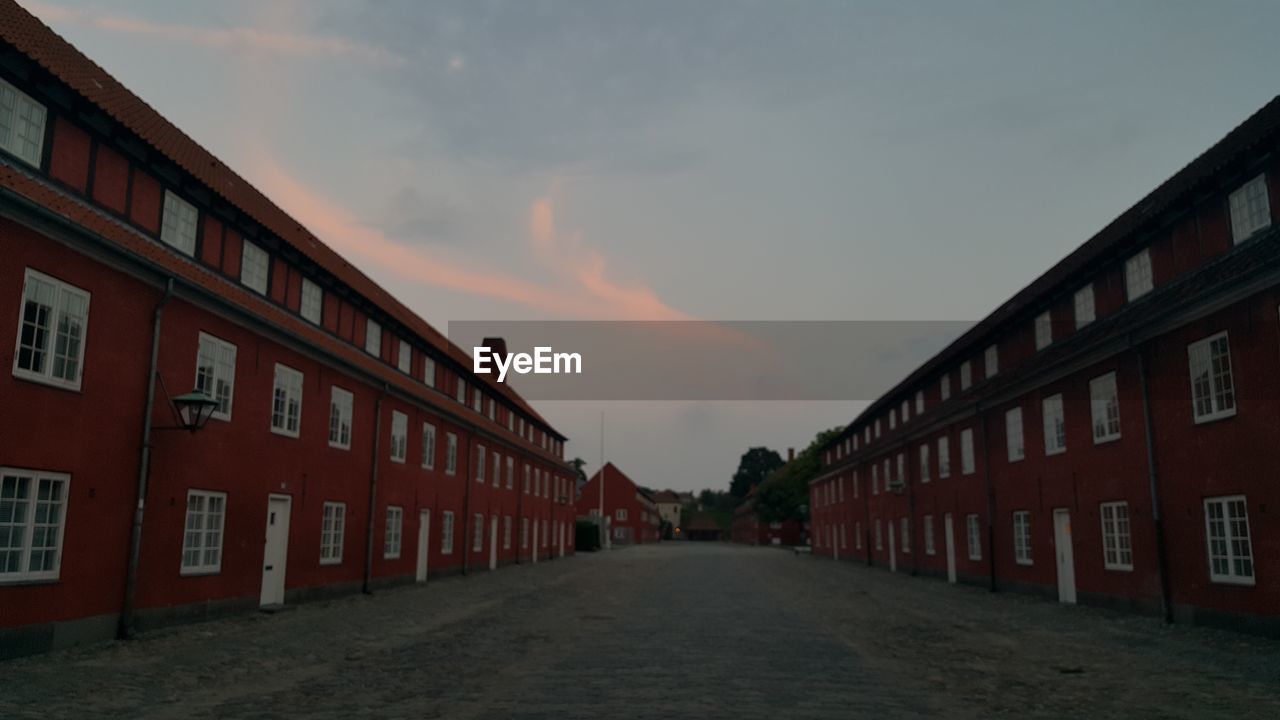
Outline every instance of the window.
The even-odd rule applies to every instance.
[[[454,513],[451,511],[446,511],[442,513],[441,528],[441,555],[450,555],[453,553],[454,541]]]
[[[1018,565],[1033,565],[1030,531],[1030,513],[1026,511],[1014,511],[1013,516],[1014,545],[1015,560]]]
[[[1245,184],[1229,196],[1229,205],[1233,239],[1237,244],[1247,239],[1259,231],[1268,228],[1271,222],[1265,175],[1260,175]]]
[[[70,475],[0,467],[0,582],[53,579],[59,577],[66,508]]]
[[[236,353],[236,346],[201,332],[198,341],[198,352],[195,385],[195,389],[208,395],[218,402],[218,405],[210,417],[226,421],[231,420],[231,414],[234,384]]]
[[[881,421],[878,417],[874,423],[874,436],[877,440],[881,435]]]
[[[402,339],[399,342],[397,369],[404,374],[411,374],[412,354],[412,348],[407,342]]]
[[[386,512],[386,523],[384,541],[384,559],[395,559],[400,557],[402,540],[403,509],[399,507],[389,506]]]
[[[490,398],[487,405],[487,414],[490,421],[496,421],[496,408],[497,402],[492,398]]]
[[[424,423],[422,432],[423,452],[422,468],[432,470],[435,468],[436,444],[436,430],[435,426],[428,423]]]
[[[483,445],[478,445],[477,452],[476,481],[483,483],[485,480],[485,474],[486,450]]]
[[[998,372],[999,367],[998,358],[998,346],[993,344],[986,349],[984,355],[984,377],[989,378],[994,377]]]
[[[909,420],[910,416],[910,405],[909,401],[905,400],[901,404],[901,408],[900,412],[903,424],[905,425]]]
[[[530,466],[526,463],[523,468],[523,479],[522,486],[524,494],[529,494],[530,490]]]
[[[407,424],[408,418],[406,414],[398,411],[393,411],[392,416],[390,445],[391,461],[404,464],[407,454]]]
[[[888,417],[888,424],[889,430],[894,430],[896,427],[896,417],[897,419],[896,409],[890,409]]]
[[[436,364],[433,358],[424,356],[423,367],[423,383],[430,387],[434,388],[436,379]]]
[[[978,514],[970,514],[966,516],[967,532],[967,543],[968,559],[971,561],[980,561],[982,557],[981,550],[981,532]]]
[[[366,334],[364,348],[367,353],[377,357],[381,357],[382,329],[380,324],[369,318],[366,324]]]
[[[930,448],[928,444],[922,444],[919,448],[920,476],[921,483],[926,483],[930,481]]]
[[[923,391],[917,391],[915,395],[915,411],[917,416],[922,415],[925,410],[925,400]]]
[[[1234,393],[1231,370],[1228,336],[1226,331],[1188,345],[1188,352],[1194,416],[1196,422],[1204,422],[1230,416],[1235,414]]]
[[[300,427],[300,418],[303,384],[303,374],[291,368],[277,363],[275,369],[271,422],[271,428],[273,432],[295,438],[299,437]]]
[[[89,293],[28,268],[25,274],[22,305],[13,374],[18,377],[76,390],[81,387],[85,338],[90,297]]]
[[[924,547],[927,555],[935,555],[936,553],[934,538],[933,518],[932,515],[925,515],[923,518]]]
[[[968,390],[972,383],[972,373],[971,362],[967,360],[960,365],[960,390],[963,391]]]
[[[615,516],[616,520],[621,521],[626,521],[628,518],[628,513],[627,509],[623,508],[618,508],[615,512]]]
[[[522,549],[528,547],[529,533],[529,522],[528,518],[521,518],[521,540],[520,545]],[[593,513],[593,517],[598,515],[598,511],[593,509],[591,512]]]
[[[479,552],[483,550],[484,524],[484,515],[477,512],[474,516],[473,552]]]
[[[503,539],[502,546],[504,550],[510,549],[512,536],[512,516],[505,516],[503,524]]]
[[[180,574],[218,573],[220,569],[226,498],[226,493],[192,490],[188,492],[185,530]]]
[[[1035,346],[1037,350],[1041,350],[1049,346],[1052,342],[1053,337],[1051,313],[1048,310],[1036,317],[1034,324],[1035,340]]]
[[[346,503],[325,502],[323,506],[320,554],[320,564],[324,565],[341,564],[343,552]]]
[[[950,477],[949,436],[942,436],[937,440],[938,453],[939,478],[944,479]]]
[[[899,453],[897,457],[897,476],[896,481],[899,486],[905,483],[907,479],[905,461],[905,454]]]
[[[944,375],[940,380],[940,390],[941,402],[950,399],[951,389],[950,375]]]
[[[1216,582],[1253,585],[1255,582],[1247,514],[1246,500],[1244,496],[1230,496],[1205,499],[1206,533],[1211,580]]]
[[[1045,446],[1045,455],[1051,455],[1059,454],[1066,451],[1066,435],[1063,399],[1061,394],[1056,394],[1042,400],[1042,409]]]
[[[1074,307],[1075,325],[1077,329],[1087,325],[1096,319],[1095,299],[1093,285],[1089,284],[1077,291],[1074,296]]]
[[[869,444],[871,441],[871,426],[864,426],[864,441]]]
[[[875,548],[878,551],[883,549],[881,520],[877,519],[874,524]]]
[[[859,498],[859,491],[860,493],[859,484],[860,486],[859,480],[858,471],[854,470],[853,474],[852,483],[852,490],[853,498],[855,499]]]
[[[1112,570],[1133,570],[1133,565],[1128,507],[1126,502],[1111,502],[1100,504],[1104,554],[1104,568]]]
[[[446,433],[447,444],[446,453],[446,475],[455,475],[457,467],[457,448],[458,450],[457,436],[453,433]]]
[[[329,446],[344,449],[350,449],[353,412],[353,396],[351,392],[336,386],[332,386],[329,420]]]
[[[467,396],[467,387],[465,382],[462,378],[458,378],[456,389],[456,400],[457,402],[465,405]]]
[[[269,256],[264,250],[248,240],[244,240],[242,248],[241,269],[241,284],[265,296],[268,290],[269,266]]]
[[[961,431],[961,471],[963,475],[969,475],[975,472],[975,463],[973,437],[973,432],[972,428],[968,428]]]
[[[1021,407],[1011,408],[1006,413],[1005,424],[1008,458],[1010,462],[1022,460],[1025,456],[1024,438]]]
[[[473,405],[473,410],[480,414],[483,410],[484,397],[479,388],[478,388],[472,393]]]
[[[0,148],[16,156],[28,164],[38,168],[41,163],[46,120],[46,108],[6,81],[0,80]]]
[[[194,255],[196,243],[198,211],[195,206],[166,189],[164,193],[160,239],[188,256]]]
[[[909,554],[911,550],[910,518],[905,517],[901,519],[899,526],[900,531],[901,549],[904,554]]]
[[[317,284],[308,279],[302,278],[301,293],[300,313],[303,318],[316,325],[321,325],[323,301],[323,292]]]
[[[1121,434],[1118,397],[1115,372],[1112,372],[1094,379],[1090,383],[1091,409],[1094,442],[1096,444],[1118,439]]]
[[[879,472],[878,465],[872,463],[872,494],[875,495],[879,494]]]
[[[492,454],[492,473],[493,487],[499,487],[501,482],[501,456],[496,450]]]
[[[1129,301],[1135,300],[1149,292],[1153,289],[1153,277],[1149,249],[1144,249],[1125,261],[1125,277],[1127,297]]]

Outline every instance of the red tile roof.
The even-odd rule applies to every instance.
[[[42,22],[11,0],[0,0],[0,38],[20,51],[159,152],[345,284],[381,308],[403,326],[464,367],[471,367],[468,354],[315,236],[244,179]],[[506,385],[476,379],[500,394],[552,432],[563,439],[528,403]]]

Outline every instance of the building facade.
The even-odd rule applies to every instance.
[[[678,494],[669,489],[653,493],[654,500],[661,525],[662,539],[673,539],[680,524],[681,513],[683,505]]]
[[[1161,614],[1170,620],[1224,625],[1269,634],[1280,632],[1280,527],[1267,519],[1280,500],[1280,414],[1280,235],[1272,219],[1280,194],[1280,100],[1272,102],[873,403],[823,449],[823,468],[810,486],[815,553],[894,569],[1043,595],[1066,603],[1083,602]]]
[[[659,541],[660,520],[654,499],[611,462],[607,462],[602,469],[589,478],[578,499],[577,510],[579,515],[595,518],[601,517],[601,489],[603,485],[603,515],[608,521],[611,543],[620,545],[650,543]]]
[[[573,551],[572,470],[563,462],[563,437],[508,387],[471,373],[469,357],[70,45],[13,2],[0,3],[0,333],[14,339],[0,386],[7,411],[0,420],[0,655],[18,655],[229,612],[565,555]],[[197,432],[181,431],[173,399],[194,390],[216,401],[212,419]]]

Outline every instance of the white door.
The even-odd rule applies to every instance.
[[[428,575],[430,529],[430,509],[420,510],[420,515],[418,531],[416,581],[421,582],[426,582]]]
[[[268,501],[268,509],[264,547],[262,580],[260,602],[261,606],[278,605],[284,604],[286,566],[291,506],[291,498],[287,496],[270,495]]]
[[[1058,589],[1059,601],[1063,603],[1076,604],[1076,591],[1070,516],[1068,509],[1054,509],[1055,542],[1057,563]]]
[[[953,519],[951,513],[944,514],[944,538],[946,555],[948,583],[957,583]]]
[[[887,523],[889,547],[889,559],[891,572],[896,572],[896,552],[894,523],[891,521]]]
[[[495,515],[490,518],[490,548],[489,569],[493,570],[497,568],[497,549],[498,527],[498,517]]]

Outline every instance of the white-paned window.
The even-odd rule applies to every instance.
[[[458,439],[455,433],[446,433],[446,439],[447,443],[446,452],[446,466],[445,470],[447,475],[456,475],[457,465]]]
[[[881,521],[877,519],[874,524],[875,548],[878,551],[883,549],[883,545],[882,526]]]
[[[972,366],[970,361],[966,360],[960,365],[960,390],[963,391],[969,389],[972,383]]]
[[[968,514],[966,518],[967,534],[967,549],[968,559],[972,561],[980,561],[982,557],[981,548],[981,531],[979,517],[977,514]]]
[[[925,551],[927,555],[936,555],[934,536],[933,515],[925,515],[923,518],[923,531]]]
[[[271,430],[275,433],[297,438],[300,432],[300,421],[303,385],[303,373],[278,363],[275,366],[271,421]]]
[[[1034,323],[1035,341],[1035,346],[1037,350],[1043,349],[1051,344],[1053,339],[1052,319],[1049,311],[1045,311],[1036,318]]]
[[[901,412],[902,421],[904,425],[909,421],[910,417],[910,403],[907,399],[901,402],[901,407],[900,414]]]
[[[626,521],[628,518],[628,513],[627,509],[623,508],[618,508],[615,513],[615,518],[619,521]]]
[[[492,454],[492,475],[493,487],[499,487],[501,482],[501,473],[502,469],[501,464],[501,456],[496,450]]]
[[[325,565],[338,564],[342,562],[344,540],[346,503],[326,502],[323,505],[320,550],[320,564]]]
[[[941,401],[945,401],[949,399],[951,394],[951,379],[949,373],[940,379],[940,393]]]
[[[1006,412],[1005,424],[1008,458],[1010,462],[1022,460],[1025,456],[1024,436],[1022,418],[1022,407],[1015,407]]]
[[[888,417],[888,426],[890,430],[895,429],[897,424],[896,420],[897,418],[896,409],[890,409]]]
[[[478,413],[483,412],[484,396],[478,387],[472,396],[473,402],[473,410]]]
[[[476,481],[484,483],[486,475],[486,470],[485,466],[486,462],[486,449],[482,444],[477,447]]]
[[[900,532],[901,549],[904,554],[911,552],[911,542],[910,519],[904,516],[900,522],[899,526]]]
[[[994,344],[986,348],[984,355],[984,377],[989,378],[993,377],[999,372],[998,350],[998,346]]]
[[[1059,454],[1066,451],[1066,437],[1064,408],[1062,394],[1056,394],[1042,400],[1043,427],[1045,442],[1045,455]]]
[[[329,446],[342,449],[350,449],[353,417],[353,394],[345,389],[332,385],[329,419],[329,433],[328,442]]]
[[[974,473],[976,469],[975,461],[973,431],[972,428],[963,429],[960,436],[961,442],[961,471],[963,475],[969,475]]]
[[[1246,500],[1244,495],[1209,498],[1204,500],[1210,576],[1213,582],[1253,585],[1255,581]]]
[[[395,506],[388,506],[386,513],[386,522],[384,538],[384,559],[395,559],[400,557],[401,553],[403,522],[403,509]]]
[[[523,467],[523,473],[522,490],[524,494],[530,494],[530,483],[531,471],[530,466],[526,463]]]
[[[390,445],[391,461],[399,463],[405,463],[407,455],[407,448],[408,416],[404,413],[397,411],[393,411],[392,416]]]
[[[1111,372],[1093,379],[1090,383],[1091,411],[1094,440],[1095,444],[1118,439],[1121,433],[1118,393],[1115,373]]]
[[[922,483],[930,482],[930,448],[928,444],[923,444],[919,446],[920,479]]]
[[[210,417],[226,421],[231,419],[232,404],[235,376],[236,346],[203,332],[199,334],[195,389],[208,395],[218,402],[218,405]]]
[[[484,515],[479,513],[474,514],[473,552],[479,552],[483,550],[484,526]]]
[[[1124,267],[1127,297],[1129,301],[1133,301],[1153,290],[1153,276],[1149,249],[1144,249],[1126,260]]]
[[[14,376],[76,390],[81,387],[90,293],[28,268],[25,273],[23,295],[13,372]]]
[[[381,357],[382,337],[382,329],[379,323],[369,318],[366,322],[366,334],[364,346],[366,353],[377,357]]]
[[[424,422],[422,431],[423,455],[422,468],[430,470],[435,469],[436,443],[436,426]]]
[[[1247,239],[1259,231],[1268,228],[1271,222],[1266,181],[1265,175],[1259,175],[1229,195],[1229,205],[1233,238],[1235,243],[1239,243]]]
[[[399,342],[397,367],[401,373],[411,374],[412,352],[411,346],[401,338]]]
[[[189,490],[187,498],[186,520],[180,574],[203,574],[220,572],[226,504],[226,493]]]
[[[0,582],[58,579],[59,575],[70,475],[0,467]]]
[[[1013,515],[1014,547],[1015,563],[1022,565],[1033,565],[1030,529],[1030,513],[1026,511],[1015,511]]]
[[[248,240],[244,240],[242,247],[241,270],[240,280],[243,285],[263,295],[267,294],[269,281],[269,257],[266,251]]]
[[[436,362],[431,356],[424,356],[423,367],[423,382],[429,387],[435,388],[436,376]]]
[[[922,390],[915,393],[915,411],[917,416],[922,415],[925,410],[925,400],[924,393]]]
[[[446,511],[442,513],[441,532],[441,553],[444,555],[452,555],[454,544],[454,513],[451,511]]]
[[[1222,332],[1188,345],[1188,353],[1194,417],[1196,422],[1209,421],[1236,414],[1228,337],[1227,332]]]
[[[1074,296],[1074,307],[1075,325],[1077,329],[1087,325],[1096,319],[1094,289],[1092,284],[1088,284],[1077,291]]]
[[[185,254],[194,255],[196,245],[198,212],[195,206],[181,198],[171,191],[165,189],[162,212],[161,239]]]
[[[1133,564],[1128,506],[1126,502],[1109,502],[1100,504],[1100,509],[1104,555],[1104,565],[1106,569],[1132,571]]]
[[[509,515],[504,517],[503,524],[503,537],[502,546],[504,550],[511,548],[513,518]]]
[[[23,161],[38,168],[41,162],[47,115],[45,107],[6,81],[0,79],[0,148],[16,156]]]
[[[306,320],[316,325],[321,324],[323,303],[323,291],[317,284],[307,278],[303,278],[301,288],[300,314]]]
[[[949,478],[951,473],[950,465],[949,442],[949,436],[942,436],[937,440],[938,453],[939,479]]]
[[[465,405],[467,401],[467,388],[466,383],[460,376],[457,381],[455,398],[458,403]]]

